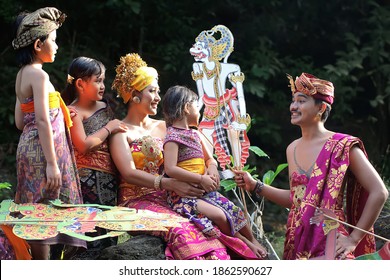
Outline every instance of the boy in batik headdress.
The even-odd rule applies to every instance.
[[[375,251],[375,242],[374,237],[360,230],[371,231],[374,224],[388,196],[384,183],[367,158],[363,144],[360,139],[352,136],[327,130],[324,126],[334,100],[334,88],[332,83],[318,78],[311,74],[303,73],[294,80],[288,75],[292,92],[292,101],[290,106],[291,118],[291,123],[300,127],[302,135],[299,139],[294,140],[287,148],[286,152],[289,169],[290,186],[289,190],[275,188],[252,178],[248,172],[236,172],[236,181],[238,186],[262,196],[278,204],[291,209],[288,216],[286,236],[283,259],[304,259],[329,257],[339,259],[348,259]],[[317,208],[326,209],[333,212],[338,220],[347,222],[359,228],[348,228],[341,224],[336,224],[337,238],[335,247],[330,246],[333,251],[326,251],[327,236],[324,232],[322,223],[317,224],[310,222]],[[343,208],[345,199],[347,207]]]

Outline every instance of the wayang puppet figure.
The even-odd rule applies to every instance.
[[[246,129],[250,122],[250,118],[246,111],[246,106],[243,89],[243,83],[245,76],[241,71],[239,65],[226,62],[233,49],[234,39],[232,34],[228,28],[222,25],[218,25],[209,30],[203,31],[196,37],[195,43],[189,51],[195,60],[193,67],[192,78],[196,83],[199,96],[199,110],[204,106],[203,116],[198,129],[206,136],[209,141],[210,149],[217,155],[217,159],[225,177],[232,177],[227,167],[232,163],[231,158],[233,158],[234,164],[234,168],[240,169],[245,163],[249,155],[248,150],[250,143],[246,133]]]

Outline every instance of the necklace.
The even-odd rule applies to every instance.
[[[215,76],[219,75],[220,70],[219,63],[217,62],[215,62],[215,65],[213,69],[208,69],[205,62],[204,64],[203,62],[203,70],[206,75],[207,79],[209,79],[209,80]]]
[[[296,165],[300,174],[304,174],[307,178],[310,178],[310,176],[313,170],[315,164],[315,160],[313,163],[307,171],[304,170],[298,163],[296,159],[296,150],[297,144],[294,148],[293,154],[293,158]]]

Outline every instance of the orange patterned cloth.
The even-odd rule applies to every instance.
[[[73,123],[71,119],[69,110],[66,105],[64,101],[63,101],[59,92],[57,91],[56,91],[52,93],[49,93],[49,107],[50,109],[57,108],[61,108],[62,112],[63,113],[66,125],[68,128],[72,127]],[[34,103],[33,101],[29,101],[31,102],[21,104],[21,110],[25,113],[31,113],[35,112]]]
[[[9,242],[10,242],[12,246],[17,260],[30,260],[33,258],[32,257],[29,251],[30,247],[29,245],[24,239],[20,238],[14,234],[11,227],[7,225],[2,225],[0,226],[7,238]]]

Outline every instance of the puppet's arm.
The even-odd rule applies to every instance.
[[[250,118],[248,114],[247,116],[246,109],[246,105],[243,88],[243,83],[245,79],[245,75],[240,70],[239,66],[238,65],[236,71],[229,75],[229,80],[236,89],[237,93],[238,102],[239,108],[239,116],[237,117],[237,121],[232,123],[233,128],[237,130],[246,130],[247,127],[250,122]]]
[[[202,80],[204,74],[202,69],[201,67],[201,63],[194,63],[193,66],[193,71],[191,74],[193,79],[196,83],[199,98],[198,102],[198,106],[199,110],[203,107],[203,100],[204,90]]]

